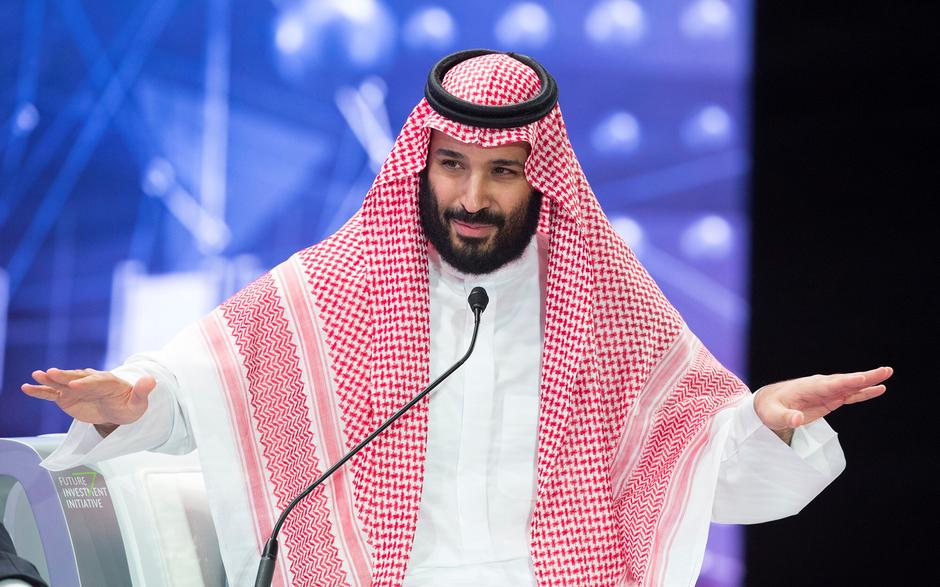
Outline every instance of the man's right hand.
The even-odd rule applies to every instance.
[[[79,421],[94,424],[100,433],[104,436],[118,426],[134,422],[142,416],[148,405],[148,397],[157,384],[152,376],[143,376],[133,385],[109,372],[90,369],[66,370],[52,368],[46,371],[36,370],[31,375],[39,385],[24,384],[20,387],[24,393],[33,397],[55,402],[62,410]]]

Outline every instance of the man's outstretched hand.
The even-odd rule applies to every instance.
[[[879,396],[887,390],[882,383],[894,373],[892,367],[880,367],[868,371],[844,374],[816,375],[771,384],[758,390],[754,399],[755,411],[763,423],[789,444],[793,429],[821,418],[843,405],[860,402]]]
[[[142,416],[148,405],[148,397],[157,384],[152,376],[144,376],[133,385],[109,372],[90,369],[66,370],[52,368],[45,371],[37,370],[31,374],[39,385],[25,384],[21,386],[22,391],[30,396],[55,402],[62,410],[77,420],[93,424],[105,435],[119,425],[132,423]]]

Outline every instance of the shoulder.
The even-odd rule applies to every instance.
[[[297,262],[303,267],[312,280],[328,279],[339,273],[347,275],[361,269],[364,261],[361,214],[356,214],[341,228],[321,242],[301,250],[294,254],[286,263]]]

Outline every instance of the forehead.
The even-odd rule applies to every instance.
[[[429,146],[429,151],[432,155],[438,148],[456,152],[472,159],[515,159],[524,161],[532,150],[528,142],[515,142],[495,147],[483,147],[479,145],[462,142],[436,129],[431,129],[431,136]]]

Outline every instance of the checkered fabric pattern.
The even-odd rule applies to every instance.
[[[332,237],[297,254],[309,277],[309,290],[318,310],[347,441],[351,447],[427,384],[430,347],[427,243],[420,226],[417,201],[418,175],[425,165],[431,128],[465,142],[490,147],[523,140],[532,146],[525,170],[529,182],[546,196],[539,228],[549,239],[538,437],[537,500],[531,522],[531,555],[538,584],[546,586],[656,584],[656,556],[665,546],[682,492],[676,487],[695,461],[689,455],[701,442],[713,414],[747,391],[743,384],[706,353],[675,384],[636,449],[640,454],[617,494],[612,491],[613,466],[619,442],[654,369],[684,328],[681,318],[606,219],[573,153],[559,106],[539,121],[520,128],[486,129],[463,125],[439,116],[423,99],[413,110],[358,213]],[[425,400],[350,462],[357,513],[372,551],[372,585],[391,586],[402,584],[414,535],[422,490],[428,411]],[[501,105],[529,100],[539,89],[538,77],[528,67],[505,55],[494,54],[463,61],[445,75],[444,86],[451,94],[480,104]],[[276,364],[297,352],[287,343],[269,337],[239,346],[250,374],[259,363],[271,363],[266,376],[250,376],[249,389],[266,408],[253,416],[259,432],[296,418],[292,395],[309,393]],[[297,585],[348,585],[323,534],[324,517],[315,511],[324,506],[312,500],[305,511],[285,525],[293,583]],[[245,331],[236,321],[253,319],[257,333],[264,323],[281,319],[262,290],[238,294],[228,305],[227,319],[233,332]],[[299,463],[272,453],[266,463],[278,508],[287,504],[284,488],[290,478],[312,479],[325,464],[303,461],[318,470],[297,470]],[[282,429],[283,439],[269,443],[287,454],[307,454],[305,446],[291,446],[289,432]],[[273,378],[288,376],[288,386],[278,388],[277,402],[262,399],[273,392]],[[314,570],[308,561],[323,561],[323,568]]]

